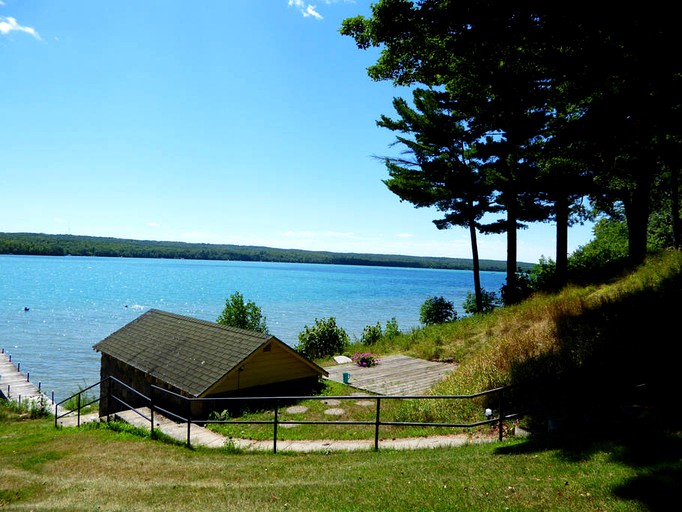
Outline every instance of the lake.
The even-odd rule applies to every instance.
[[[53,390],[57,401],[99,380],[99,355],[91,346],[152,308],[211,321],[216,321],[230,295],[237,291],[261,308],[271,333],[294,348],[298,342],[298,334],[317,319],[335,317],[338,325],[346,330],[352,339],[361,335],[364,327],[395,318],[401,331],[405,332],[419,325],[419,307],[430,296],[441,296],[454,303],[459,315],[463,315],[462,303],[473,288],[473,275],[471,271],[382,267],[260,262],[0,255],[0,344],[25,373],[48,394]],[[481,277],[483,289],[498,292],[505,280],[504,272],[482,272]]]

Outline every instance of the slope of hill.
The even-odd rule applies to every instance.
[[[623,420],[622,413],[638,401],[641,406],[637,412],[664,422],[682,422],[682,411],[668,405],[677,402],[679,310],[682,303],[682,251],[668,250],[648,257],[645,263],[627,273],[604,282],[582,287],[570,286],[555,294],[537,294],[520,304],[497,309],[487,314],[470,316],[454,322],[419,329],[390,340],[382,340],[370,349],[380,355],[396,351],[431,360],[453,361],[459,364],[457,371],[432,391],[444,395],[465,395],[505,385],[515,386],[514,399],[519,408],[541,410],[540,416],[557,415],[570,417],[583,424],[610,416]],[[414,417],[435,416],[480,418],[482,408],[475,410],[413,411]]]

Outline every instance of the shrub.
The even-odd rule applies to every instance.
[[[382,330],[380,323],[378,323],[374,326],[368,325],[365,327],[361,336],[361,343],[365,345],[372,345],[376,343],[381,339],[383,335]]]
[[[518,303],[523,300],[527,299],[532,294],[533,290],[530,273],[531,272],[518,268],[516,274],[516,285],[512,288],[506,282],[501,288],[501,292],[502,302],[506,305],[513,305]]]
[[[298,352],[311,359],[318,359],[342,353],[349,340],[349,337],[346,331],[338,326],[334,317],[320,320],[316,319],[314,325],[310,327],[306,325],[298,337],[299,343],[297,347]]]
[[[80,407],[81,413],[87,413],[96,411],[99,406],[96,402],[100,395],[94,390],[85,390],[86,388],[82,386],[78,386],[78,391],[72,393],[70,397],[62,405],[63,408],[70,411],[76,411]],[[79,394],[80,396],[80,402],[79,399]]]
[[[395,317],[394,317],[387,321],[384,331],[384,337],[390,339],[401,334],[400,329],[399,331],[398,323]]]
[[[454,320],[456,320],[457,316],[453,303],[442,297],[429,297],[422,305],[420,309],[420,322],[426,325],[431,325],[443,323]]]
[[[491,292],[481,289],[482,301],[482,313],[490,312],[499,305],[500,300],[498,296],[495,292]],[[475,297],[475,294],[468,292],[466,298],[462,305],[464,311],[468,314],[473,314],[478,313]]]
[[[232,327],[260,332],[264,334],[268,334],[268,330],[265,318],[262,313],[261,308],[251,301],[245,302],[242,294],[237,291],[226,300],[225,308],[216,321],[217,323]]]

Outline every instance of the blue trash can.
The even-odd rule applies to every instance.
[[[348,372],[344,372],[343,375],[343,382],[344,384],[348,384],[350,379],[350,373]]]

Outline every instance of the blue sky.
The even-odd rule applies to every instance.
[[[0,0],[0,60],[1,70],[0,175],[1,180],[0,231],[105,236],[136,239],[235,244],[331,251],[471,258],[468,232],[463,229],[437,230],[432,222],[439,214],[403,203],[385,187],[386,169],[374,156],[396,155],[392,133],[375,125],[381,114],[393,115],[392,98],[407,93],[385,82],[372,82],[365,72],[378,53],[358,50],[353,40],[338,33],[343,18],[369,13],[370,1],[357,0],[204,0],[196,3],[171,0]],[[519,261],[537,262],[542,255],[554,259],[554,225],[539,224],[519,233]],[[506,259],[505,236],[480,237],[480,257],[487,259]],[[571,228],[568,247],[571,251],[591,240],[590,226]]]

